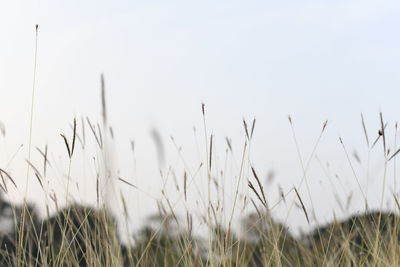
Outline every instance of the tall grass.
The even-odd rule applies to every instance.
[[[43,172],[31,162],[32,133],[37,57],[37,30],[36,26],[35,60],[30,122],[27,181],[31,171],[42,188],[48,216],[41,217],[35,208],[26,202],[19,206],[3,200],[10,185],[19,188],[12,175],[0,167],[0,189],[4,191],[0,200],[0,228],[5,228],[0,234],[0,266],[211,266],[400,266],[400,218],[396,214],[400,210],[400,206],[396,191],[396,168],[394,163],[394,191],[392,195],[397,211],[383,212],[389,163],[395,160],[400,151],[397,147],[397,123],[395,127],[394,148],[391,152],[387,129],[387,124],[380,113],[380,123],[378,135],[374,142],[370,141],[364,117],[361,114],[361,124],[368,150],[367,175],[368,179],[370,153],[377,143],[382,142],[384,163],[379,210],[370,210],[368,203],[368,186],[363,188],[343,138],[339,137],[339,144],[365,203],[365,210],[341,220],[336,219],[328,224],[316,227],[313,231],[296,236],[287,228],[288,217],[298,207],[309,225],[318,220],[308,178],[311,162],[316,158],[331,183],[333,193],[342,211],[348,211],[352,194],[342,201],[328,173],[316,154],[328,126],[325,121],[313,145],[310,157],[304,158],[297,137],[293,120],[289,115],[289,124],[302,173],[300,182],[285,192],[280,186],[280,200],[273,202],[264,187],[264,182],[250,158],[256,119],[250,124],[243,119],[244,140],[236,171],[228,172],[228,157],[236,160],[230,138],[225,138],[227,147],[223,168],[219,165],[215,135],[207,130],[206,105],[200,105],[203,122],[204,146],[200,154],[201,162],[195,172],[191,171],[174,139],[172,139],[184,167],[182,181],[178,180],[172,167],[165,173],[161,172],[163,180],[161,199],[157,202],[159,211],[149,218],[140,231],[133,234],[129,231],[129,209],[124,195],[117,196],[116,187],[127,187],[134,192],[145,191],[130,181],[116,175],[111,146],[114,134],[107,119],[105,78],[101,76],[102,127],[89,119],[73,120],[71,135],[61,134],[60,142],[64,144],[68,163],[65,202],[66,206],[60,206],[59,195],[51,193],[46,182],[46,170],[51,167],[47,149],[36,149],[43,157]],[[82,151],[87,150],[85,125],[89,127],[96,146],[99,161],[97,166],[95,184],[97,205],[85,206],[71,198],[71,167],[80,141]],[[283,202],[289,209],[283,222],[277,222],[271,214]],[[195,214],[189,207],[189,199],[194,197],[191,188],[196,190],[201,198]],[[200,235],[194,230],[196,217],[207,230],[205,235]],[[153,138],[159,151],[164,151],[159,132],[153,131]],[[117,222],[115,203],[121,203],[124,220]],[[197,184],[196,179],[206,180],[206,194]],[[302,185],[305,185],[308,199],[303,197]],[[184,217],[177,207],[179,203],[183,205]],[[168,187],[174,188],[173,196],[169,195]],[[56,207],[53,216],[49,211],[51,206]],[[160,155],[159,162],[164,164],[164,155]],[[240,230],[235,225],[240,217]],[[359,155],[354,155],[356,161],[360,161]],[[231,187],[225,187],[228,179]],[[123,239],[123,235],[134,235]]]
[[[176,179],[163,180],[173,182],[177,192],[182,197],[176,202],[169,198],[164,184],[162,194],[164,201],[159,201],[159,213],[150,218],[143,228],[133,236],[135,242],[122,242],[121,234],[131,235],[129,231],[117,230],[124,227],[123,222],[118,224],[106,202],[107,200],[97,186],[98,203],[103,203],[94,207],[88,207],[69,201],[65,207],[58,206],[56,194],[47,196],[56,204],[56,213],[42,219],[31,205],[15,206],[4,200],[0,200],[0,218],[11,218],[13,222],[13,229],[0,235],[0,265],[7,266],[396,266],[400,263],[399,226],[400,218],[393,213],[369,210],[367,204],[365,211],[317,228],[309,233],[294,237],[285,224],[276,222],[271,214],[280,202],[288,202],[290,212],[293,207],[299,206],[308,222],[312,220],[315,213],[302,198],[300,190],[302,183],[286,192],[281,191],[281,197],[278,203],[270,203],[261,178],[247,156],[249,152],[255,121],[250,132],[245,121],[244,126],[245,140],[235,184],[231,210],[224,210],[223,178],[230,179],[223,176],[216,178],[212,168],[217,168],[216,160],[213,154],[213,135],[208,135],[205,130],[206,152],[207,199],[205,203],[204,223],[207,227],[207,234],[202,236],[193,231],[193,214],[186,207],[186,225],[175,208],[176,203],[181,202],[187,203],[187,198],[192,196],[189,188],[195,175],[185,172],[182,183],[184,187],[180,188]],[[75,141],[84,138],[77,133],[79,126],[74,118],[71,138],[63,136],[61,141],[65,144],[69,170],[77,148]],[[104,152],[106,140],[100,129],[96,130],[88,118],[88,122],[99,149]],[[235,223],[233,214],[243,212],[248,204],[252,205],[252,212],[241,215],[241,232],[236,231],[231,225]],[[11,175],[1,168],[2,190],[7,191],[7,184],[12,183],[17,187]],[[110,177],[112,183],[120,182],[121,186],[127,186],[134,190],[143,190],[123,178]],[[388,152],[388,145],[385,140],[385,169],[389,161],[395,158],[399,151]],[[355,179],[358,178],[342,138],[341,144]],[[38,182],[42,181],[45,175],[28,160]],[[128,224],[129,212],[125,198],[121,196],[124,207],[124,215]],[[301,163],[303,172],[302,180],[306,180],[309,159],[306,164]],[[108,172],[103,170],[99,179],[109,179]],[[384,138],[385,127],[381,127],[378,139]],[[240,187],[242,179],[247,182],[247,191]],[[314,146],[312,157],[321,139],[320,134]],[[396,194],[393,194],[393,201],[400,207]],[[47,148],[42,154],[46,163]],[[298,142],[293,127],[294,142]],[[228,139],[228,150],[232,150]],[[297,144],[298,155],[302,155]],[[50,193],[42,187],[44,194]],[[321,133],[325,132],[325,122]],[[387,180],[383,177],[383,184]]]

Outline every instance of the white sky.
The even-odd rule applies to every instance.
[[[178,1],[44,1],[4,2],[0,4],[0,118],[8,132],[1,142],[0,167],[9,170],[23,188],[25,179],[32,83],[34,41],[34,25],[39,23],[38,73],[34,112],[33,145],[43,147],[47,142],[55,160],[65,163],[54,173],[65,173],[68,163],[60,133],[71,135],[69,125],[75,116],[88,116],[95,121],[100,119],[99,74],[104,73],[106,78],[108,110],[116,138],[114,163],[122,176],[138,185],[144,191],[156,195],[162,182],[158,171],[156,154],[149,130],[157,127],[167,147],[167,167],[172,164],[181,183],[183,174],[182,161],[176,165],[177,153],[168,136],[173,136],[178,144],[182,145],[184,158],[194,171],[204,150],[201,103],[206,103],[208,133],[214,132],[219,160],[223,164],[226,136],[233,139],[236,161],[240,161],[241,147],[244,141],[243,116],[250,122],[256,116],[257,122],[250,160],[263,178],[270,169],[276,172],[275,182],[265,185],[272,202],[276,200],[278,182],[287,191],[300,180],[302,173],[287,117],[292,114],[304,162],[311,152],[324,120],[328,119],[329,123],[316,154],[324,162],[329,161],[333,173],[338,173],[342,181],[333,181],[342,197],[348,195],[341,189],[354,190],[352,209],[362,208],[362,196],[337,138],[342,135],[350,154],[356,149],[364,163],[361,167],[351,158],[361,185],[366,188],[365,172],[368,154],[360,121],[360,112],[364,113],[371,140],[376,137],[379,124],[379,110],[383,111],[390,128],[390,146],[394,143],[394,123],[398,118],[400,75],[400,38],[398,34],[400,3],[392,1],[218,1]],[[322,222],[332,217],[332,210],[340,214],[333,198],[331,186],[315,158],[310,165],[309,181],[316,212]],[[379,205],[383,165],[380,142],[370,155],[371,202]],[[124,189],[132,211],[142,217],[156,209],[155,200],[131,189]],[[30,198],[40,202],[40,188],[32,176]],[[295,209],[291,221],[295,227],[306,224],[304,216]],[[93,179],[80,194],[84,200],[93,196]],[[287,211],[283,205],[275,211],[276,217],[285,218]],[[201,154],[197,152],[192,127],[197,129]],[[136,142],[135,166],[130,149],[130,139]],[[92,165],[91,151],[79,155]],[[25,144],[11,164],[6,166],[21,144]],[[393,181],[393,163],[389,168],[388,180]],[[303,187],[301,191],[308,206],[307,191]],[[40,161],[36,151],[32,150],[33,160]],[[79,170],[81,160],[72,164]],[[93,176],[86,165],[86,176]]]

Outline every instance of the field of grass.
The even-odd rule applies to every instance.
[[[47,211],[47,216],[42,218],[34,207],[25,202],[19,206],[4,200],[10,186],[18,187],[11,173],[0,167],[0,187],[3,192],[0,199],[0,266],[180,266],[378,266],[400,266],[400,219],[395,212],[382,211],[387,179],[388,164],[398,153],[395,142],[394,149],[390,150],[387,139],[386,124],[381,113],[378,137],[370,142],[363,116],[361,124],[369,151],[382,142],[384,161],[380,210],[369,209],[365,196],[365,209],[358,213],[316,228],[310,232],[295,236],[284,223],[276,221],[271,214],[278,205],[284,202],[290,212],[295,208],[301,210],[308,223],[313,220],[314,212],[311,198],[311,211],[303,200],[300,188],[305,186],[309,197],[311,196],[306,174],[310,163],[300,160],[303,172],[301,182],[286,192],[281,191],[279,203],[271,203],[265,191],[263,183],[249,159],[250,148],[257,120],[250,122],[243,120],[245,140],[237,174],[231,177],[216,167],[214,136],[207,131],[205,104],[201,105],[205,145],[203,149],[205,155],[199,167],[204,174],[202,178],[207,187],[206,196],[202,199],[204,210],[200,215],[201,224],[207,228],[207,234],[199,235],[194,228],[193,213],[186,208],[184,217],[179,215],[164,188],[175,187],[181,203],[187,204],[188,188],[194,176],[186,171],[180,184],[175,179],[165,180],[161,194],[162,198],[158,203],[159,210],[130,238],[125,238],[121,235],[132,235],[129,231],[120,230],[126,227],[115,218],[115,211],[110,204],[110,194],[100,192],[99,187],[104,186],[112,190],[116,182],[136,190],[142,190],[129,181],[109,175],[110,162],[109,139],[113,139],[113,132],[107,121],[105,87],[103,76],[101,82],[102,125],[83,120],[79,125],[74,118],[71,136],[61,135],[60,142],[64,143],[69,165],[65,192],[68,205],[59,207],[57,200],[60,196],[50,193],[45,182],[46,168],[50,166],[47,149],[39,151],[43,158],[43,171],[30,161],[32,146],[32,129],[34,113],[35,80],[33,85],[29,149],[27,160],[28,169],[26,179],[36,179],[43,191],[43,197],[50,201],[55,208],[54,214]],[[97,206],[86,206],[68,198],[71,191],[70,178],[71,165],[79,143],[86,139],[85,131],[77,132],[86,125],[101,156],[95,187],[97,192]],[[224,186],[227,179],[234,183],[230,203],[226,203]],[[311,160],[327,126],[325,122],[311,154]],[[296,150],[300,154],[291,116],[289,118]],[[160,152],[162,145],[157,133],[153,131],[153,138]],[[129,220],[126,200],[121,196],[125,219]],[[354,173],[350,157],[341,138],[340,141],[350,166]],[[397,195],[393,193],[393,202],[399,211],[400,207]],[[233,152],[230,140],[226,138],[227,152]],[[240,231],[233,225],[240,216]],[[354,174],[362,196],[364,190]],[[4,134],[4,125],[0,130]],[[395,127],[397,138],[397,123]]]
[[[55,203],[56,213],[44,218],[40,217],[35,209],[27,203],[18,206],[10,203],[2,198],[0,205],[1,224],[11,220],[11,228],[0,233],[0,266],[400,266],[399,226],[400,218],[394,213],[370,209],[366,206],[364,211],[319,227],[309,233],[293,236],[286,226],[274,220],[271,213],[277,204],[271,205],[265,193],[263,183],[252,166],[248,164],[246,175],[241,169],[237,181],[243,180],[247,185],[247,192],[239,190],[240,182],[236,183],[233,210],[224,210],[223,201],[218,197],[215,202],[212,194],[219,191],[221,180],[213,178],[213,137],[205,132],[207,157],[201,167],[205,169],[208,189],[203,222],[208,231],[206,235],[197,235],[193,228],[193,216],[187,209],[185,223],[175,212],[166,194],[162,192],[163,200],[159,204],[159,210],[133,237],[134,242],[123,242],[121,236],[125,232],[117,230],[124,226],[117,222],[110,210],[104,195],[97,194],[99,205],[95,208],[70,201],[67,207],[58,207],[56,195],[49,194],[48,198]],[[280,202],[286,202],[287,206],[302,210],[304,216],[309,222],[314,214],[305,205],[299,191],[303,182],[308,186],[304,175],[300,185],[281,195]],[[75,119],[72,128],[72,137],[62,136],[70,163],[76,149],[76,142],[84,138],[77,133],[78,125]],[[253,135],[256,120],[249,124],[243,121],[246,141],[241,164],[243,168],[248,162],[245,156]],[[96,129],[87,121],[98,146],[103,153],[107,153],[107,134]],[[243,212],[242,201],[249,203],[251,212],[241,215],[241,231],[237,232],[233,226],[233,213]],[[1,168],[2,190],[7,192],[7,186],[16,186],[11,175]],[[43,172],[28,161],[29,166],[46,194],[47,190],[43,186]],[[378,137],[371,147],[381,140],[386,151],[385,126],[381,113],[381,126]],[[182,201],[186,201],[188,177],[184,175],[181,188],[176,186],[177,193],[183,196]],[[107,127],[105,105],[104,83],[102,83],[103,109],[103,124]],[[398,151],[385,153],[385,165],[396,156]],[[123,185],[135,188],[131,182],[118,178]],[[47,162],[47,151],[43,152],[45,170]],[[206,130],[205,106],[203,105],[204,128]],[[397,197],[393,193],[393,201],[400,207]],[[122,197],[125,214],[129,212]],[[321,134],[325,131],[327,123],[323,123]],[[104,177],[98,177],[97,188]],[[384,191],[386,179],[384,176],[383,187]],[[367,132],[364,133],[369,144]],[[228,150],[231,145],[227,139]],[[289,117],[290,125],[293,120]]]

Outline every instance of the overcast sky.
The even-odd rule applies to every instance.
[[[287,116],[292,116],[303,162],[307,162],[325,120],[329,122],[311,162],[308,176],[313,203],[305,201],[309,208],[314,205],[321,222],[340,212],[332,192],[334,186],[343,199],[353,191],[351,207],[355,210],[363,206],[363,198],[355,178],[364,189],[369,182],[372,203],[379,204],[383,167],[382,144],[378,143],[371,153],[368,167],[368,151],[359,115],[364,114],[370,141],[376,138],[379,127],[379,112],[383,110],[384,120],[389,122],[390,137],[389,144],[394,151],[394,124],[399,117],[400,55],[399,17],[400,3],[393,1],[207,1],[44,1],[4,2],[0,4],[0,120],[6,127],[6,136],[0,138],[0,165],[12,173],[20,186],[24,186],[28,148],[35,36],[34,25],[39,23],[37,78],[34,111],[32,161],[41,162],[35,146],[43,148],[46,143],[56,162],[65,162],[54,173],[66,173],[68,162],[60,133],[71,135],[70,125],[75,117],[88,116],[94,121],[100,121],[100,72],[105,74],[108,112],[115,136],[114,163],[119,175],[141,187],[142,193],[129,189],[123,189],[134,212],[142,216],[156,210],[155,199],[146,195],[159,196],[161,180],[155,147],[151,135],[152,128],[158,131],[166,148],[165,172],[171,165],[175,170],[177,178],[181,183],[185,164],[189,165],[193,172],[201,161],[205,150],[201,108],[201,102],[206,104],[207,133],[215,135],[216,156],[223,165],[226,146],[225,137],[231,138],[235,153],[229,160],[240,162],[245,135],[242,119],[246,118],[250,125],[254,116],[257,120],[249,161],[265,178],[272,169],[276,176],[273,182],[265,185],[272,202],[277,200],[279,183],[287,192],[302,179],[302,169]],[[81,153],[75,167],[86,157],[85,169],[93,165],[91,152]],[[36,201],[41,190],[32,176],[30,194]],[[356,174],[351,169],[339,140],[339,135],[343,138]],[[281,206],[275,210],[276,217],[285,218],[288,209]],[[305,217],[293,216],[293,225],[306,225]],[[93,178],[81,195],[93,195]],[[170,136],[182,147],[183,158],[179,157]],[[135,140],[135,157],[131,153],[130,141]],[[393,162],[387,180],[393,181]],[[322,168],[315,154],[325,167],[328,161],[330,171]],[[361,165],[352,155],[356,149]],[[327,172],[332,172],[333,183],[329,182]],[[387,195],[389,200],[392,186],[388,186]],[[198,139],[194,138],[193,127],[196,128]],[[308,191],[303,187],[300,191],[306,196]],[[93,176],[93,172],[85,171],[87,176]],[[135,195],[140,195],[140,204]]]

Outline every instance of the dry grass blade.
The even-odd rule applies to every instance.
[[[356,150],[353,151],[353,156],[356,161],[360,164],[362,163],[360,158]]]
[[[97,174],[96,181],[96,198],[97,206],[99,206],[100,196],[100,190],[99,186],[100,188],[99,181],[99,174]]]
[[[129,182],[119,177],[118,176],[118,180],[119,180],[128,185],[136,189],[137,189],[137,186],[136,186]]]
[[[47,166],[48,164],[51,168],[51,165],[49,161],[47,156],[48,152],[48,147],[46,143],[45,147],[45,151],[43,152],[40,148],[36,147],[37,151],[40,153],[44,160],[43,167],[43,172],[44,176],[46,176]]]
[[[159,200],[157,202],[158,212],[159,210],[159,216],[162,217],[166,217],[167,212],[165,208],[163,203]]]
[[[393,158],[400,152],[400,148],[387,160],[389,161]]]
[[[35,172],[35,175],[43,191],[44,191],[44,188],[41,180],[38,173]]]
[[[253,175],[254,176],[256,180],[262,195],[264,202],[265,203],[267,203],[266,197],[264,191],[263,187],[259,178],[254,168],[253,169],[253,165],[251,168]]]
[[[58,199],[57,196],[55,192],[52,192],[54,193],[49,195],[50,197],[53,201],[56,207],[56,210],[60,210],[59,209]]]
[[[213,141],[213,134],[211,134],[210,139],[210,146],[209,157],[209,161],[210,171],[212,167],[212,157]]]
[[[397,207],[400,212],[400,204],[397,197],[396,196],[394,192],[393,195],[393,196]]]
[[[202,108],[202,112],[204,118],[205,115],[205,105],[203,102],[201,106]]]
[[[346,211],[349,211],[350,206],[352,198],[353,198],[353,191],[351,191],[348,196],[347,198],[346,205]]]
[[[325,120],[323,124],[322,131],[323,132],[326,128],[328,121],[329,120]]]
[[[88,117],[86,117],[87,121],[88,124],[94,136],[96,141],[100,148],[102,148],[102,146],[98,137],[96,133],[96,130],[95,129],[91,123]]]
[[[231,141],[227,138],[229,137],[225,137],[226,142],[229,150],[232,152],[232,148]]]
[[[157,154],[158,163],[159,167],[160,168],[164,166],[166,157],[165,152],[165,148],[164,143],[162,137],[160,133],[156,128],[152,128],[150,133],[156,148]]]
[[[267,205],[266,204],[257,191],[251,182],[250,180],[248,183],[249,188],[256,194],[257,198],[258,198],[265,208],[267,208]]]
[[[187,222],[188,230],[188,234],[190,238],[192,237],[193,223],[192,215],[187,212],[186,213]]]
[[[165,197],[168,207],[169,208],[171,213],[170,213],[175,221],[178,227],[179,227],[180,224],[178,219],[175,213],[172,205],[164,190],[161,190],[162,195]]]
[[[4,191],[6,193],[8,193],[7,189],[2,185],[0,183],[0,189]],[[2,179],[3,179],[3,178],[2,177]]]
[[[42,177],[40,173],[36,167],[28,160],[25,161],[29,164],[29,165],[40,178],[41,180],[42,178]]]
[[[26,160],[30,167],[34,170],[35,174],[35,176],[37,179],[39,183],[43,190],[44,190],[44,189],[42,181],[43,179],[40,173],[36,167],[28,160]]]
[[[385,131],[385,127],[384,125],[382,112],[380,112],[380,116],[381,128],[381,132],[383,140],[384,156],[386,159],[386,144]]]
[[[64,139],[64,140],[67,150],[67,152],[70,159],[71,157],[71,151],[66,137],[62,134],[59,135]]]
[[[178,184],[175,172],[172,170],[171,171],[171,172],[174,184],[175,184],[175,187],[178,192],[180,191],[179,184]]]
[[[348,162],[354,177],[355,178],[360,191],[362,194],[365,201],[367,202],[367,198],[362,188],[355,170],[354,169],[353,165],[351,161],[345,145],[341,137],[339,137],[340,142],[342,146],[344,152],[346,156],[346,158]]]
[[[382,130],[379,130],[378,132],[378,136],[373,143],[371,147],[372,150],[376,144],[379,140],[383,133]],[[386,122],[383,128],[385,130],[387,126],[387,124]]]
[[[310,222],[308,214],[306,210],[303,202],[296,188],[294,187],[295,192],[300,202],[301,206],[302,209],[304,213],[308,223],[310,224]]]
[[[187,174],[185,170],[184,175],[184,198],[186,202],[187,200]]]
[[[57,205],[57,198],[55,193],[51,194],[49,194],[50,199],[54,201],[53,202]]]
[[[114,139],[114,132],[112,127],[110,125],[109,130],[109,132],[112,139]]]
[[[102,116],[104,125],[106,125],[107,121],[106,103],[105,90],[105,85],[104,76],[105,75],[101,74],[101,91],[102,109]]]
[[[129,219],[128,215],[128,211],[126,201],[124,196],[122,192],[122,190],[120,193],[121,201],[123,205],[123,210],[125,218]]]
[[[0,176],[3,183],[3,185],[0,184],[1,189],[6,193],[8,193],[8,189],[6,183],[4,179],[3,173],[1,172],[0,171]],[[4,188],[3,186],[4,184]]]
[[[86,144],[86,139],[85,128],[85,124],[84,119],[85,118],[81,117],[81,121],[82,133],[82,141],[81,146],[82,144],[82,149],[84,149]]]
[[[368,136],[366,127],[364,118],[362,112],[361,115],[361,121],[365,137],[366,141],[368,147],[370,147],[370,144]]]
[[[251,137],[252,139],[254,131],[256,122],[256,120],[254,117],[251,130],[250,138]]]
[[[99,124],[97,124],[98,132],[99,139],[100,143],[100,148],[103,148],[103,141],[101,129]]]
[[[210,202],[210,207],[213,215],[214,217],[214,222],[218,222],[217,215],[214,205],[211,203]]]
[[[261,212],[259,210],[257,206],[252,198],[250,198],[250,200],[255,209],[257,214],[258,214],[259,218],[262,218]]]
[[[0,173],[5,174],[10,181],[12,182],[16,189],[17,188],[18,188],[15,182],[9,174],[4,170],[0,168]]]
[[[131,143],[131,149],[134,154],[135,148],[135,142],[133,140],[129,143]]]
[[[78,133],[76,133],[76,137],[79,142],[80,142],[82,149],[84,149],[83,141],[81,137]],[[70,127],[73,132],[74,127],[71,123]]]
[[[32,94],[31,100],[30,117],[29,137],[28,148],[28,158],[30,161],[31,155],[32,140],[33,132],[34,107],[35,101],[36,81],[37,70],[37,66],[38,46],[38,29],[39,25],[37,23],[35,26],[35,43],[34,62],[33,73]],[[27,168],[26,181],[26,189],[25,194],[27,194],[28,187],[29,171],[29,167]],[[24,216],[22,217],[25,217],[25,213],[24,211]]]
[[[77,127],[76,118],[74,118],[73,131],[72,145],[71,150],[71,158],[72,156],[75,148],[76,136],[76,129]]]
[[[250,140],[249,132],[248,131],[248,127],[246,122],[244,118],[243,121],[243,122],[246,135],[247,139]]]
[[[286,198],[283,190],[281,186],[282,185],[278,185],[278,188],[279,194],[284,203],[286,204]]]

